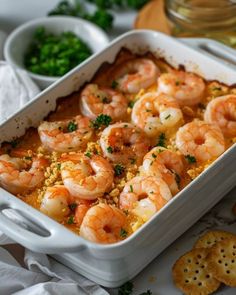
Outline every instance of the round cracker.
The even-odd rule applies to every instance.
[[[217,230],[213,230],[215,231],[209,231],[207,232],[197,240],[194,246],[194,248],[210,248],[216,244],[217,242],[230,238],[235,237],[235,235],[229,232]]]
[[[222,241],[215,244],[210,250],[209,254],[207,258],[207,261],[209,265],[209,269],[212,273],[215,278],[227,285],[232,287],[236,287],[236,237],[234,237]]]
[[[176,286],[183,292],[188,295],[205,295],[210,294],[219,288],[220,282],[214,278],[212,274],[208,268],[208,264],[206,258],[210,250],[203,248],[197,248],[199,249],[194,249],[188,252],[179,258],[175,263],[172,269],[173,279]]]

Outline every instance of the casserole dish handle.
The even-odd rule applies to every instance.
[[[12,202],[12,195],[0,188],[0,229],[10,238],[24,246],[34,251],[43,253],[52,254],[67,252],[78,252],[86,247],[86,241],[47,216],[42,217],[42,213],[15,197],[14,202]],[[11,195],[11,198],[7,197]]]
[[[235,49],[229,47],[217,41],[211,39],[205,38],[181,38],[180,40],[194,48],[201,51],[205,54],[209,55],[212,59],[213,56],[214,58],[224,62],[225,63],[229,66],[235,68],[236,66],[236,60]]]

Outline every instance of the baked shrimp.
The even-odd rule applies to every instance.
[[[160,72],[158,68],[153,61],[145,58],[137,58],[121,64],[113,72],[114,80],[117,86],[116,88],[125,93],[138,93],[141,89],[145,89],[154,84]]]
[[[180,108],[176,99],[166,95],[154,93],[147,93],[140,98],[134,105],[131,116],[133,123],[142,129],[149,137],[153,137],[168,129],[178,127],[183,121],[183,117],[182,112]]]
[[[205,89],[205,84],[202,78],[192,73],[181,71],[176,71],[176,70],[169,73],[165,73],[161,75],[158,79],[158,87],[157,89],[159,93],[164,93],[168,95],[172,96],[177,99],[177,100],[181,106],[191,106],[200,103],[203,97]]]
[[[129,123],[118,123],[111,125],[104,130],[100,138],[100,144],[105,157],[106,157],[113,162],[126,164],[129,163],[136,163],[137,165],[141,164],[143,157],[147,152],[149,148],[150,144],[149,140],[146,137],[142,130]]]
[[[152,176],[137,176],[132,179],[128,182],[126,184],[120,196],[119,203],[121,209],[127,210],[132,212],[140,217],[145,221],[149,219],[169,201],[173,197],[166,183],[160,178]]]
[[[235,137],[236,135],[236,95],[229,94],[231,95],[229,95],[218,97],[209,102],[206,109],[204,116],[205,121],[209,123],[212,123],[218,125],[225,136],[230,137]]]
[[[45,122],[47,121],[42,122],[38,128],[39,135],[43,146],[47,148],[52,151],[62,152],[66,152],[73,151],[86,147],[87,142],[89,141],[92,135],[92,130],[90,127],[90,122],[89,118],[79,115],[69,120],[53,122]]]
[[[162,147],[154,147],[150,152],[145,155],[142,166],[140,167],[140,171],[142,174],[160,177],[166,182],[170,189],[172,194],[176,194],[179,190],[180,176],[184,168],[184,165],[181,156],[176,152],[167,149]]]
[[[212,160],[221,155],[225,150],[225,144],[224,137],[220,129],[217,125],[207,123],[199,120],[195,120],[185,125],[178,130],[176,136],[176,144],[179,150],[183,155],[188,156],[193,156],[196,160],[200,162],[204,162],[210,160]]]
[[[100,243],[113,243],[117,242],[121,240],[121,232],[125,224],[126,219],[124,213],[116,207],[105,204],[99,204],[90,208],[85,215],[82,223],[80,229],[80,235],[90,241]]]
[[[36,188],[41,185],[44,180],[44,173],[48,163],[44,158],[35,156],[33,157],[12,157],[7,154],[2,154],[4,155],[0,155],[0,185],[8,191],[14,194],[17,194],[32,190]]]
[[[90,200],[100,197],[111,188],[113,181],[113,176],[114,172],[112,167],[108,161],[101,156],[97,155],[92,155],[86,156],[81,153],[75,153],[73,154],[66,154],[61,156],[61,175],[63,183],[70,193],[72,195],[76,198]]]
[[[70,211],[69,206],[70,203],[72,203],[73,199],[70,194],[68,190],[62,185],[56,185],[52,187],[48,187],[45,193],[41,202],[40,209],[42,212],[51,217],[57,220],[63,220],[64,217],[69,215]]]
[[[117,121],[123,119],[127,114],[127,110],[128,102],[124,95],[121,93],[112,89],[104,87],[101,87],[95,84],[88,84],[84,89],[81,94],[80,107],[82,114],[94,120],[99,114],[105,114],[111,117],[113,121]]]

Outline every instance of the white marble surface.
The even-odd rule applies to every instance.
[[[177,295],[182,294],[173,285],[171,277],[171,269],[173,264],[178,258],[180,256],[187,251],[190,250],[197,238],[207,229],[222,229],[231,231],[236,233],[236,218],[231,211],[232,206],[236,201],[236,188],[214,208],[196,224],[169,247],[146,268],[133,280],[134,286],[134,290],[133,295],[137,295],[149,289],[151,290],[153,295]],[[38,1],[28,0],[0,0],[0,31],[2,30],[9,33],[17,26],[28,20],[40,17],[45,16],[49,10],[53,8],[58,1],[56,0],[42,0]],[[110,35],[111,39],[120,34],[132,28],[132,25],[135,18],[135,12],[130,12],[122,13],[120,12],[116,14],[115,25],[116,29],[111,32]],[[222,295],[236,295],[236,289],[234,288],[223,287],[215,294]],[[110,294],[117,294],[117,290],[110,290]]]

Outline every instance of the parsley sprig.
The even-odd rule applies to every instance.
[[[112,118],[109,116],[105,114],[101,114],[93,121],[91,121],[91,127],[95,129],[98,129],[104,126],[107,127],[112,122]]]

